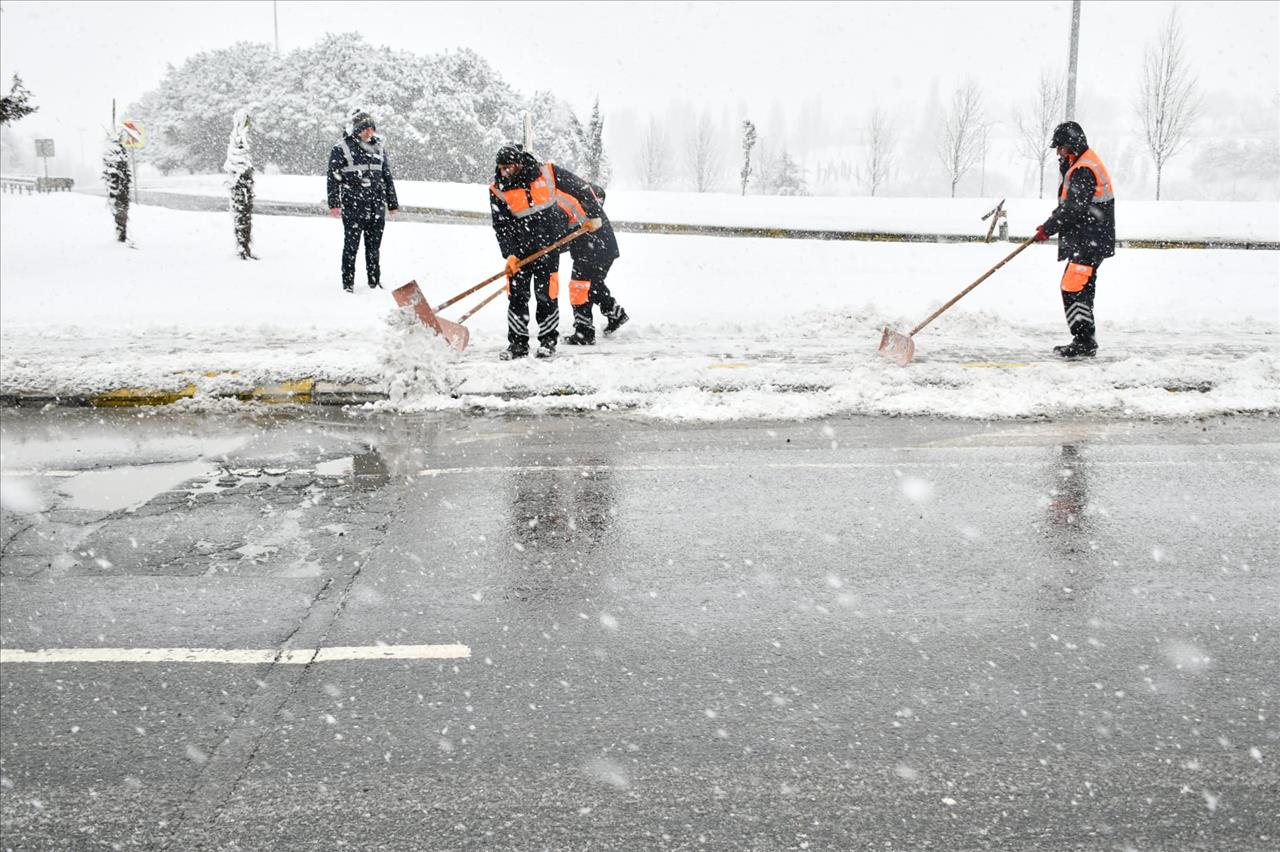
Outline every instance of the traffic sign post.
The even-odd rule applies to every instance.
[[[129,151],[134,190],[134,202],[139,203],[139,182],[134,150],[145,147],[145,130],[143,124],[137,121],[122,120],[121,127],[121,144]]]
[[[53,139],[35,139],[36,151],[36,156],[44,159],[44,177],[48,180],[48,159],[55,156],[55,145]]]

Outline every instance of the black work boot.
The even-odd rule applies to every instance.
[[[1094,357],[1097,350],[1097,345],[1095,339],[1091,337],[1075,337],[1070,344],[1053,347],[1054,354],[1062,358],[1067,359]]]
[[[543,359],[550,358],[554,356],[556,348],[556,341],[554,338],[540,342],[535,354],[535,358]]]
[[[580,326],[575,328],[574,333],[563,340],[567,345],[580,346],[595,345],[595,332],[593,327],[584,327]]]
[[[526,357],[528,354],[528,346],[515,343],[511,343],[499,356],[500,360],[508,361]]]
[[[629,316],[619,304],[610,316],[603,332],[605,336],[611,336],[624,324],[629,320]]]

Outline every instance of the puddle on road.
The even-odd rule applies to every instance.
[[[73,508],[111,512],[141,506],[159,494],[172,489],[189,480],[208,477],[218,472],[218,466],[205,461],[127,466],[81,473],[60,483],[57,490],[68,498],[68,505]]]

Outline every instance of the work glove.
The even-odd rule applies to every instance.
[[[1048,240],[1049,236],[1045,231],[1044,226],[1040,224],[1037,228],[1033,238],[1034,242],[1043,242]]]
[[[599,230],[603,225],[603,218],[594,218],[589,220],[588,225],[589,226],[588,230],[592,232]]]
[[[508,277],[515,276],[519,262],[519,258],[514,254],[507,257],[506,260],[505,271]]]
[[[341,216],[341,208],[335,207],[329,210],[331,216],[335,218]]]

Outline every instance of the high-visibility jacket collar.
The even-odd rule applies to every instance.
[[[1087,149],[1074,160],[1063,177],[1060,193],[1060,199],[1066,199],[1072,174],[1079,168],[1086,168],[1093,172],[1095,179],[1095,188],[1093,202],[1098,203],[1114,199],[1114,189],[1108,172],[1100,159],[1092,149]]]
[[[526,187],[515,187],[501,191],[495,183],[490,185],[491,192],[505,203],[515,218],[522,219],[549,209],[554,206],[559,206],[574,225],[582,224],[588,218],[583,207],[576,198],[556,188],[554,169],[550,163],[544,163],[540,168],[538,176]]]
[[[556,204],[554,172],[549,164],[543,164],[537,177],[526,187],[515,187],[500,191],[496,183],[491,185],[491,192],[505,202],[514,217],[522,219],[548,209]]]

